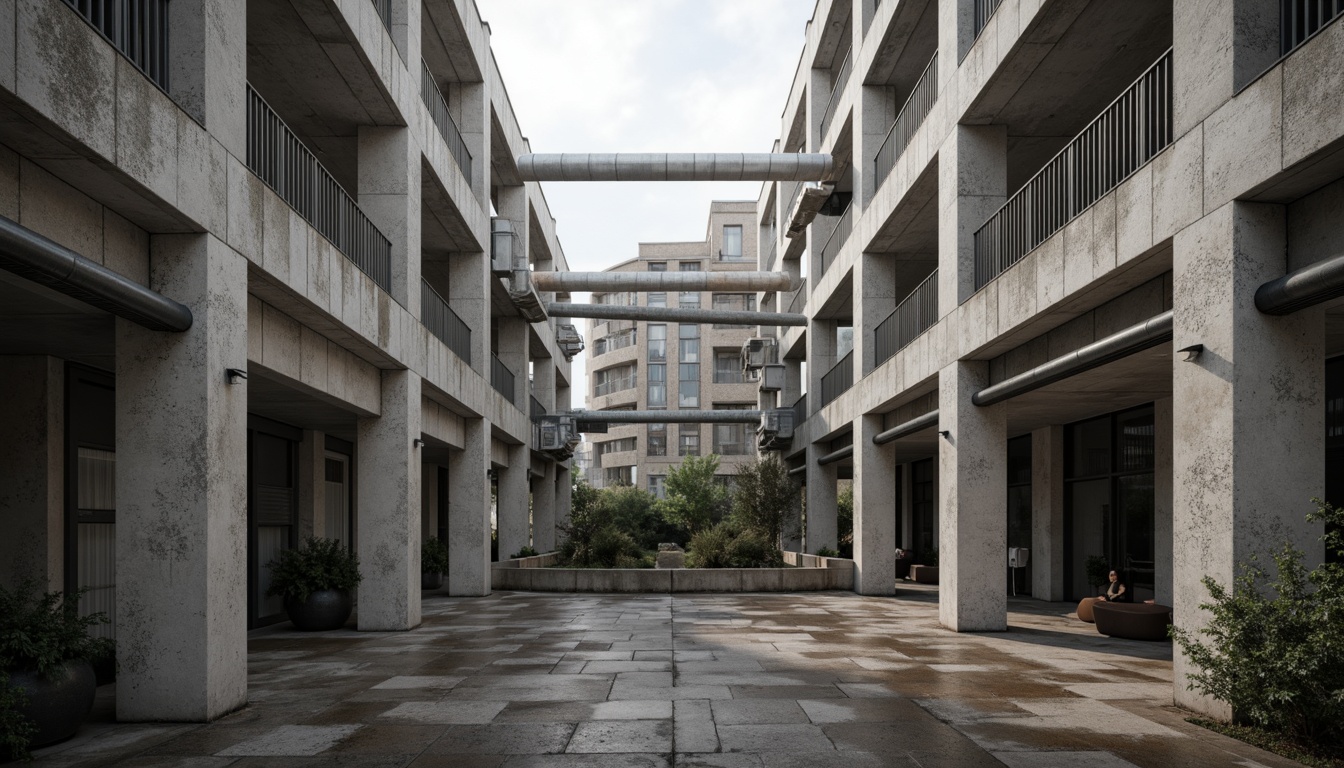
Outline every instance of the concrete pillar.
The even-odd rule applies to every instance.
[[[556,547],[556,508],[558,491],[557,480],[557,465],[550,461],[544,461],[544,476],[534,479],[532,486],[532,534],[533,548],[542,553],[553,551]]]
[[[0,356],[0,467],[0,523],[6,535],[0,537],[0,585],[11,589],[31,577],[42,591],[64,590],[64,520],[65,478],[64,363],[58,358],[43,356]]]
[[[1155,440],[1154,465],[1154,555],[1155,562],[1154,595],[1156,603],[1172,606],[1173,544],[1173,518],[1172,514],[1173,492],[1173,478],[1172,433],[1174,401],[1171,397],[1157,399],[1154,404],[1154,436]]]
[[[1006,201],[1007,144],[1006,125],[971,126],[956,125],[942,146],[938,156],[939,172],[939,317],[949,314],[975,292],[974,232]],[[944,57],[940,55],[940,67],[945,65]]]
[[[371,631],[408,630],[420,624],[421,449],[413,444],[421,435],[421,378],[407,369],[382,371],[380,417],[358,419],[357,545],[363,578],[359,591],[358,629]]]
[[[421,284],[421,154],[408,127],[360,126],[358,136],[358,204],[368,217],[391,242],[391,296],[415,317],[420,317]],[[419,75],[420,67],[411,68]]]
[[[901,548],[908,550],[915,550],[912,480],[911,464],[908,462],[897,467],[901,480],[901,492],[900,501],[901,517],[899,525]]]
[[[528,380],[529,346],[530,325],[520,317],[501,316],[494,318],[494,326],[496,337],[495,354],[503,365],[513,374],[514,386],[512,404],[526,413],[530,408],[530,384]]]
[[[246,157],[246,105],[247,61],[246,4],[232,0],[173,0],[168,6],[170,93],[176,103],[197,120],[235,157]]]
[[[491,296],[491,282],[495,280],[489,269],[487,252],[453,254],[447,260],[448,292],[445,297],[453,310],[471,330],[470,349],[470,367],[488,381],[490,376],[491,328],[490,304]]]
[[[1002,631],[1007,629],[1006,562],[1007,520],[1006,411],[1004,403],[984,408],[971,404],[971,394],[989,384],[988,363],[979,361],[954,362],[941,370],[939,377],[940,428],[950,433],[939,441],[938,506],[939,510],[940,622],[955,631]]]
[[[823,407],[822,394],[822,380],[838,361],[836,336],[837,330],[836,324],[832,319],[809,320],[808,332],[806,336],[808,388],[808,410],[814,413]]]
[[[431,463],[422,463],[421,468],[421,537],[422,543],[429,539],[438,537],[439,517],[439,488],[438,477],[439,465]]]
[[[858,418],[854,428],[854,527],[855,591],[864,595],[893,595],[895,590],[896,499],[893,481],[895,467],[894,444],[875,445],[871,439],[883,430],[883,415],[869,414]]]
[[[298,530],[300,543],[310,537],[326,538],[332,535],[326,531],[325,486],[325,432],[304,429],[299,447],[298,469]]]
[[[448,593],[454,596],[481,596],[490,594],[491,533],[490,518],[490,490],[487,472],[490,468],[490,423],[484,419],[463,419],[463,450],[452,454],[449,465],[449,537],[450,567],[448,577]]]
[[[1182,136],[1228,101],[1247,84],[1266,70],[1279,58],[1280,4],[1278,0],[1221,0],[1213,3],[1176,3],[1172,5],[1173,57],[1173,123],[1175,136]]]
[[[530,545],[530,448],[525,444],[510,444],[508,448],[509,467],[501,473],[498,487],[497,514],[499,560],[508,559],[524,547]]]
[[[150,287],[189,306],[195,318],[191,329],[183,333],[154,332],[121,318],[116,321],[116,443],[117,447],[116,602],[118,637],[117,720],[209,721],[246,704],[247,553],[246,432],[247,384],[229,385],[226,370],[247,366],[247,265],[244,258],[210,235],[155,235],[151,236]]]
[[[814,554],[821,548],[837,549],[838,545],[837,500],[837,481],[836,464],[818,465],[816,458],[827,452],[821,445],[813,444],[808,450],[806,475],[805,544],[806,552]]]
[[[409,71],[413,81],[418,84],[422,69],[418,63],[421,59],[421,0],[393,0],[390,35]]]
[[[974,19],[974,0],[938,0],[939,66],[938,81],[940,85],[954,80],[960,63],[970,49],[975,40]],[[937,92],[944,93],[945,89],[941,86]]]
[[[1064,600],[1064,475],[1063,426],[1051,425],[1032,431],[1032,548],[1030,556],[1031,563],[1032,595],[1040,600],[1059,601]]]
[[[490,203],[488,193],[493,182],[490,174],[491,136],[490,97],[485,83],[457,83],[444,94],[454,117],[462,117],[456,121],[463,139],[473,160],[471,177],[469,181],[478,203],[488,212]],[[488,231],[482,235],[488,237]]]
[[[1240,567],[1258,555],[1261,563],[1287,543],[1306,553],[1308,567],[1322,559],[1321,526],[1306,523],[1303,516],[1314,507],[1309,499],[1323,495],[1324,320],[1319,306],[1279,318],[1262,314],[1253,307],[1254,287],[1286,272],[1286,215],[1282,206],[1232,201],[1176,234],[1173,246],[1174,349],[1202,343],[1203,352],[1195,362],[1173,362],[1172,443],[1173,605],[1176,625],[1193,632],[1203,627],[1209,616],[1197,606],[1208,597],[1200,579],[1210,577],[1229,588]],[[1227,715],[1225,707],[1185,689],[1190,667],[1182,654],[1174,658],[1176,702],[1205,713]]]
[[[895,292],[897,262],[893,255],[861,253],[859,257],[854,283],[854,311],[853,315],[854,351],[854,381],[858,382],[876,366],[876,329],[894,310],[898,299]]]

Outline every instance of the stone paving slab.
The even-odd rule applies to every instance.
[[[938,625],[935,593],[923,589],[885,599],[843,593],[695,595],[497,594],[483,599],[426,598],[422,628],[402,633],[295,633],[286,624],[250,633],[248,707],[208,725],[114,724],[113,686],[101,688],[94,714],[73,740],[38,751],[39,765],[207,768],[270,766],[405,768],[836,768],[970,766],[1144,768],[1238,764],[1269,767],[1297,765],[1189,724],[1172,704],[1171,645],[1110,639],[1068,617],[1071,606],[1010,599],[1010,632],[956,635]]]

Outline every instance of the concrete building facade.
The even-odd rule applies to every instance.
[[[519,179],[515,158],[529,152],[490,50],[488,28],[471,0],[347,0],[313,3],[264,0],[128,0],[107,16],[101,4],[18,0],[0,10],[0,361],[0,517],[8,532],[0,546],[0,576],[8,586],[31,576],[44,590],[90,588],[82,607],[112,615],[120,665],[116,702],[120,720],[211,720],[246,703],[246,631],[284,617],[277,598],[267,597],[268,562],[309,535],[343,540],[363,561],[356,619],[360,630],[407,630],[420,624],[420,545],[427,536],[447,539],[452,557],[446,593],[479,596],[490,592],[491,495],[499,497],[501,546],[550,550],[569,507],[570,465],[533,449],[538,415],[570,407],[570,364],[556,338],[556,322],[526,314],[491,268],[493,215],[495,250],[512,249],[514,269],[565,270],[566,263],[541,187]]]

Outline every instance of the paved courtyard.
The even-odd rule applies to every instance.
[[[424,625],[412,632],[379,634],[344,631],[305,636],[282,625],[250,636],[249,706],[210,725],[113,725],[111,687],[102,688],[94,719],[74,740],[39,752],[39,764],[169,766],[476,766],[594,768],[633,766],[812,767],[839,766],[1009,766],[1015,768],[1234,765],[1298,765],[1190,725],[1171,703],[1170,645],[1106,639],[1068,616],[1066,605],[1013,600],[1010,632],[987,635],[955,634],[938,627],[933,593],[912,591],[892,600],[842,593],[771,595],[554,595],[503,593],[480,599],[426,598]]]

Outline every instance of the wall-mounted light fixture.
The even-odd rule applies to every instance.
[[[1183,361],[1188,362],[1194,362],[1199,358],[1204,348],[1202,344],[1196,344],[1178,350],[1178,354],[1184,354]]]
[[[423,447],[425,443],[423,439],[419,438],[415,438],[413,441],[413,447],[417,449]]]
[[[941,430],[937,433],[942,437],[950,441],[950,431],[946,430]]]
[[[237,385],[246,381],[248,377],[246,370],[235,368],[229,368],[226,373],[228,385]]]

